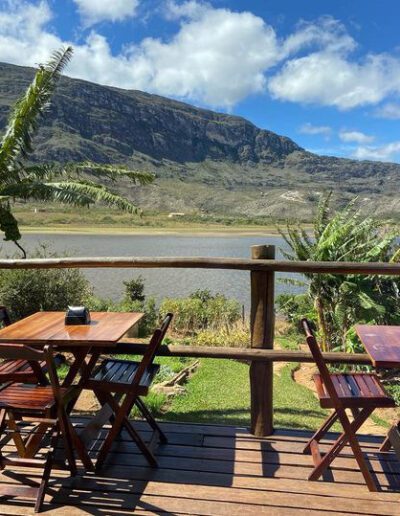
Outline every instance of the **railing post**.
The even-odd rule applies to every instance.
[[[251,348],[273,349],[275,320],[274,313],[274,272],[251,271],[250,275],[251,283],[251,313],[250,318]],[[270,435],[273,431],[273,361],[259,362],[253,361],[250,366],[251,415],[251,432],[257,436],[263,436]],[[275,246],[271,245],[251,246],[251,259],[275,259]]]

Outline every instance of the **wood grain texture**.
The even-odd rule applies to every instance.
[[[192,357],[260,361],[313,363],[314,359],[310,353],[305,351],[273,349],[251,348],[227,347],[167,345],[163,345],[159,348],[158,355],[163,356],[171,356]],[[371,365],[371,360],[368,354],[356,354],[337,352],[327,352],[322,354],[326,363],[330,363]],[[123,354],[143,354],[147,348],[147,344],[135,342],[136,339],[122,338],[115,347],[109,349],[103,348],[104,353]]]
[[[396,368],[400,366],[400,326],[361,325],[356,325],[355,327],[356,331],[368,354],[369,355],[374,366],[380,368]]]
[[[250,274],[251,292],[251,310],[250,317],[251,347],[257,349],[272,349],[274,341],[275,320],[274,311],[274,288],[275,280],[273,271],[256,271],[252,270]],[[253,361],[250,368],[251,429],[254,435],[261,436],[270,435],[273,431],[273,362],[257,362]],[[256,261],[275,258],[275,246],[252,246],[251,251],[252,259]]]
[[[368,493],[353,459],[347,456],[338,458],[332,471],[332,480],[328,482],[308,482],[306,478],[311,469],[310,458],[302,454],[302,449],[311,433],[299,430],[277,430],[271,437],[255,438],[245,429],[231,426],[161,423],[163,429],[168,435],[170,443],[158,448],[159,469],[149,467],[137,448],[130,440],[127,432],[123,431],[109,456],[106,469],[98,475],[85,475],[81,469],[76,478],[70,478],[65,471],[53,470],[51,488],[45,498],[43,509],[49,516],[65,515],[80,516],[91,514],[115,516],[139,514],[234,515],[260,514],[289,516],[346,515],[354,514],[368,516],[372,515],[393,516],[398,514],[400,498],[398,469],[393,467],[394,453],[380,454],[378,448],[380,439],[365,436],[360,438],[363,444],[368,444],[371,469],[375,472],[382,488],[382,492]],[[32,515],[32,504],[23,493],[14,492],[22,497],[4,499],[1,503],[1,515]],[[136,425],[145,441],[149,439],[151,433],[144,431],[145,424],[137,420]],[[26,469],[27,478],[34,482],[39,478],[35,471]],[[0,484],[16,485],[14,478],[2,476]],[[335,436],[330,434],[324,444],[324,450],[328,448]],[[88,419],[76,420],[76,427],[84,426]]]
[[[351,274],[362,274],[400,275],[400,264],[396,263],[372,262],[326,262],[271,260],[256,260],[235,258],[203,257],[163,257],[159,258],[149,257],[72,257],[70,258],[33,259],[10,259],[0,260],[0,269],[34,269],[67,268],[186,268],[219,269],[251,271],[250,270],[283,272],[306,273]]]
[[[87,325],[66,326],[64,322],[65,312],[38,312],[30,316],[0,330],[0,342],[22,343],[34,346],[49,344],[71,347],[78,346],[94,346],[98,347],[105,346],[112,346],[133,326],[138,323],[143,316],[143,313],[92,312],[91,317],[91,323]]]

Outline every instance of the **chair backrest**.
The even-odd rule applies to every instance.
[[[144,373],[148,367],[152,364],[167,331],[173,317],[173,313],[167,313],[163,320],[161,326],[155,330],[147,347],[146,351],[143,356],[142,360],[134,376],[133,383],[134,386],[139,385]]]
[[[303,328],[306,335],[306,340],[317,366],[323,382],[330,397],[333,400],[335,407],[342,405],[338,397],[332,381],[331,376],[320,349],[311,326],[311,322],[306,319],[302,319],[301,324]]]
[[[0,324],[3,326],[8,326],[11,324],[11,320],[8,312],[5,306],[0,306]]]
[[[50,383],[53,388],[54,397],[59,397],[59,389],[60,387],[53,355],[52,347],[48,345],[42,350],[35,349],[23,344],[17,344],[7,343],[0,346],[0,359],[13,360],[26,360],[32,369],[39,384],[45,385],[49,383],[43,371],[41,363],[45,362],[47,371],[50,379]],[[23,377],[22,377],[17,381],[23,381]],[[31,378],[28,383],[32,383]]]

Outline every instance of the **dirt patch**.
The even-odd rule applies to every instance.
[[[94,394],[91,390],[83,390],[79,397],[77,402],[74,408],[74,413],[77,413],[81,415],[90,415],[96,412],[100,409],[100,405],[97,399]]]

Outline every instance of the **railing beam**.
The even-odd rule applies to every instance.
[[[211,358],[216,359],[231,359],[249,362],[251,361],[264,362],[268,361],[273,362],[286,362],[315,363],[311,353],[305,351],[295,350],[290,350],[254,348],[203,346],[177,345],[162,345],[157,354],[161,356],[175,357]],[[333,363],[355,365],[371,365],[370,357],[366,354],[354,354],[339,352],[327,352],[322,354],[326,363]],[[102,349],[105,354],[134,354],[143,355],[147,348],[147,343],[135,342],[135,339],[129,339],[125,338],[118,343],[116,347],[110,343],[110,347]]]
[[[71,257],[69,258],[20,259],[8,259],[0,260],[0,269],[40,269],[83,268],[183,268],[233,270],[314,274],[350,274],[373,275],[400,275],[400,263],[370,262],[322,262],[256,259],[258,260],[234,258],[202,257],[163,257],[159,258],[147,257]]]

